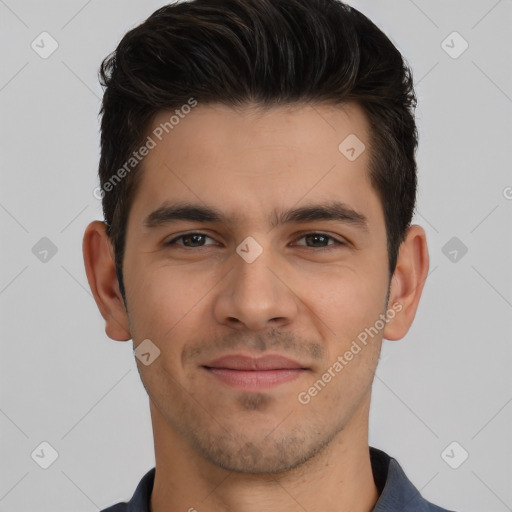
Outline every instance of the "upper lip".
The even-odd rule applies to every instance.
[[[298,362],[288,358],[278,355],[268,355],[260,357],[254,357],[232,354],[234,355],[226,355],[213,360],[205,365],[204,366],[208,368],[223,368],[237,370],[255,371],[260,370],[295,369],[307,369]]]

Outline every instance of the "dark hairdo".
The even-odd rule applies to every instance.
[[[127,218],[140,175],[138,166],[113,187],[104,187],[145,139],[147,129],[157,112],[183,106],[193,97],[200,103],[220,103],[235,107],[251,103],[263,106],[301,102],[337,104],[355,101],[363,108],[370,126],[370,180],[381,201],[386,225],[389,272],[393,275],[400,245],[411,222],[416,199],[417,186],[415,152],[418,143],[414,112],[416,101],[411,72],[398,50],[383,32],[359,11],[337,0],[195,0],[165,6],[157,10],[144,22],[126,34],[117,47],[101,64],[100,81],[105,88],[101,110],[101,151],[99,173],[102,196],[103,211],[108,234],[114,246],[116,270],[121,292],[126,303],[122,274]]]

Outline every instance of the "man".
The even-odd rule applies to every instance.
[[[85,231],[83,246],[87,278],[112,340],[133,340],[138,370],[149,397],[157,465],[143,477],[130,502],[109,507],[108,512],[238,511],[443,511],[422,498],[395,459],[368,444],[368,423],[371,389],[383,338],[396,341],[406,335],[416,313],[429,265],[425,230],[410,223],[415,205],[417,133],[414,118],[415,98],[410,71],[389,39],[361,13],[335,0],[197,0],[163,7],[127,34],[101,67],[102,84],[106,87],[102,104],[100,179],[105,222],[93,221]]]

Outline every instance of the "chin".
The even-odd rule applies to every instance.
[[[245,435],[202,438],[194,438],[194,447],[204,459],[217,466],[229,471],[248,474],[272,474],[288,472],[305,464],[321,452],[329,443],[335,435],[320,437],[316,435],[304,433],[300,434],[286,433],[282,438],[270,437],[272,431],[267,429],[263,435],[249,437]]]

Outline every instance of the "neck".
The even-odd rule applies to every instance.
[[[352,418],[351,422],[317,455],[294,469],[285,473],[261,474],[239,473],[225,470],[205,460],[178,434],[170,428],[155,406],[150,402],[155,443],[156,465],[155,480],[150,502],[150,512],[198,511],[225,512],[236,510],[240,512],[284,512],[302,510],[310,512],[328,510],[339,512],[370,512],[378,499],[378,492],[374,482],[369,454],[368,431],[369,397]]]

